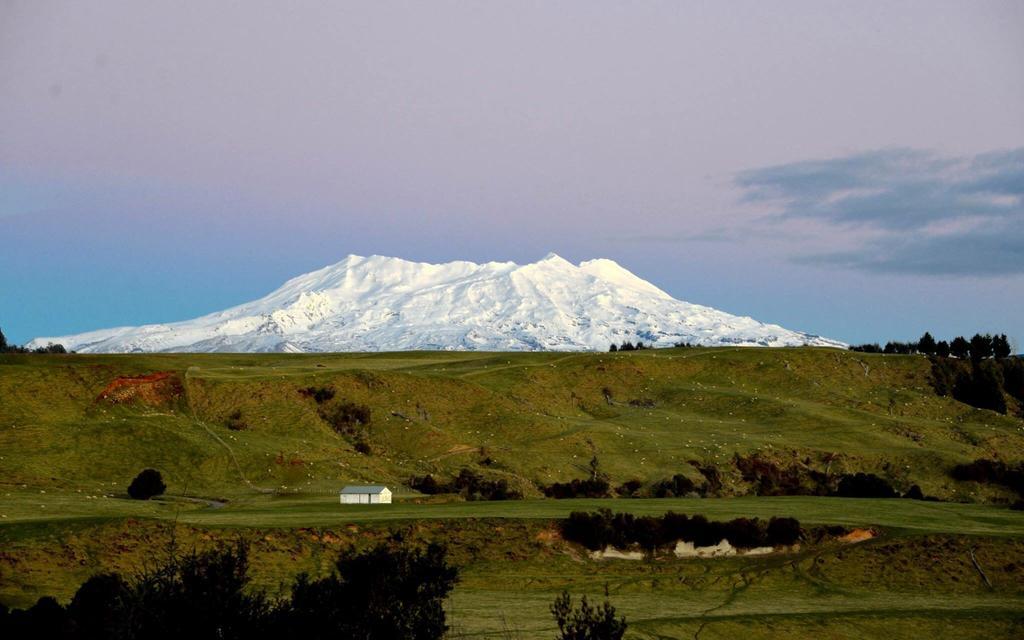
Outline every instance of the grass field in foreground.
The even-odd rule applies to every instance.
[[[555,634],[546,607],[562,589],[600,599],[605,592],[630,622],[630,639],[735,638],[918,638],[923,629],[933,637],[1011,638],[1022,629],[1024,605],[1024,514],[993,506],[889,500],[852,500],[821,498],[775,498],[530,501],[495,503],[405,504],[344,508],[328,496],[259,497],[216,508],[170,499],[143,503],[115,498],[90,500],[96,508],[80,509],[81,497],[37,493],[4,500],[8,513],[0,529],[0,601],[22,606],[47,593],[66,600],[81,581],[99,571],[133,572],[160,555],[172,532],[181,546],[204,546],[243,538],[251,541],[254,585],[279,594],[300,570],[319,575],[329,570],[335,553],[349,544],[366,545],[398,529],[412,540],[441,540],[450,545],[453,561],[462,568],[462,579],[447,606],[455,637],[549,639]],[[808,545],[794,553],[713,559],[593,560],[555,535],[552,521],[573,510],[601,508],[652,514],[674,510],[722,519],[740,516],[794,515],[808,525],[834,523],[877,527],[883,535],[866,543]],[[972,550],[994,586],[987,587],[969,558]]]

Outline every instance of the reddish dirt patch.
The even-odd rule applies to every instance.
[[[869,529],[855,529],[838,539],[842,542],[849,543],[856,543],[868,540],[876,537],[876,533]]]
[[[145,405],[161,407],[171,405],[184,395],[184,388],[180,379],[175,372],[156,372],[151,374],[136,376],[124,376],[115,378],[97,397],[97,402],[101,401],[116,404],[128,404],[137,402]]]

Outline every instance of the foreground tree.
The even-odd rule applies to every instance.
[[[312,582],[306,575],[300,575],[293,588],[286,632],[289,636],[308,639],[355,638],[362,640],[441,640],[447,631],[443,602],[455,585],[458,575],[457,569],[447,564],[444,547],[432,544],[423,550],[414,550],[385,543],[361,553],[351,551],[342,555],[336,563],[334,575]]]
[[[248,548],[245,543],[182,555],[172,550],[167,559],[126,580],[115,574],[96,575],[83,584],[66,608],[48,595],[27,610],[8,611],[0,605],[0,638],[18,640],[276,640],[282,638],[384,640],[442,640],[447,629],[442,603],[453,587],[458,571],[447,564],[443,548],[435,546],[416,551],[392,541],[363,552],[347,551],[337,559],[335,576],[313,582],[301,575],[294,584],[291,599],[272,601],[261,591],[250,586]]]

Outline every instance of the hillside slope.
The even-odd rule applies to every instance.
[[[871,355],[825,349],[714,348],[654,350],[616,354],[498,353],[404,353],[333,355],[0,355],[0,482],[7,487],[83,492],[86,496],[121,491],[143,466],[163,470],[171,493],[232,497],[263,492],[332,492],[346,482],[370,481],[401,485],[412,475],[434,474],[443,478],[470,467],[486,477],[505,479],[528,496],[539,495],[538,485],[584,477],[594,455],[614,485],[634,478],[648,483],[680,473],[700,482],[699,466],[715,466],[721,474],[721,495],[749,494],[758,490],[737,468],[737,458],[766,461],[780,469],[875,472],[902,490],[918,483],[928,495],[961,501],[1008,500],[1008,493],[948,478],[949,467],[978,458],[1024,459],[1024,422],[936,396],[929,384],[929,363],[924,357]],[[327,423],[353,407],[369,409],[370,425],[347,424],[340,433]],[[370,455],[355,450],[361,442]]]

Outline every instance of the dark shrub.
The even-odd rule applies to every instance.
[[[241,410],[236,410],[229,414],[225,422],[226,426],[231,430],[237,431],[248,430],[248,425],[243,418]]]
[[[802,531],[799,523],[795,518],[787,517],[773,517],[770,520],[766,529],[765,539],[767,544],[771,546],[789,546],[794,544],[799,541],[802,535]]]
[[[717,495],[721,490],[723,485],[721,477],[721,473],[717,467],[713,465],[703,465],[696,461],[691,461],[690,464],[694,466],[701,474],[705,479],[705,483],[701,493],[704,495]]]
[[[80,637],[88,638],[119,638],[125,635],[127,622],[123,614],[128,605],[129,587],[118,574],[99,574],[90,578],[80,586],[67,608]]]
[[[594,513],[574,512],[562,523],[562,536],[567,540],[578,543],[591,550],[599,550],[606,547],[627,548],[635,544],[648,551],[669,546],[680,540],[690,542],[699,547],[714,545],[725,539],[738,548],[749,548],[770,545],[791,545],[803,537],[799,522],[792,518],[774,518],[766,524],[757,519],[738,518],[727,522],[710,522],[701,514],[690,517],[672,512],[665,513],[661,518],[647,516],[637,517],[627,513],[612,514],[610,510],[602,509]]]
[[[1024,462],[1016,465],[1009,465],[1005,462],[985,459],[978,459],[971,463],[958,465],[953,468],[950,474],[954,479],[962,481],[972,481],[984,484],[996,484],[1004,486],[1024,497]]]
[[[825,495],[829,494],[830,478],[824,473],[816,470],[793,465],[784,468],[769,459],[763,458],[758,454],[748,456],[735,455],[734,463],[745,481],[751,483],[753,492],[761,496],[818,495]]]
[[[319,387],[319,388],[310,386],[303,389],[299,389],[299,393],[304,397],[311,398],[319,405],[333,399],[335,392],[332,387]]]
[[[897,498],[898,494],[888,481],[873,474],[858,473],[850,475],[844,475],[840,478],[836,494],[840,497],[865,498]]]
[[[446,493],[459,494],[468,500],[502,500],[521,499],[523,494],[510,488],[507,481],[503,479],[493,480],[485,478],[467,467],[460,471],[459,475],[447,482],[440,482],[430,474],[420,477],[412,476],[407,484],[413,489],[429,495]]]
[[[606,480],[599,478],[575,479],[567,483],[554,483],[541,488],[547,497],[558,499],[585,498],[600,498],[609,497],[610,485]]]
[[[761,523],[758,519],[738,518],[726,523],[721,523],[721,537],[727,539],[733,546],[743,548],[751,548],[765,545],[765,533]]]
[[[567,592],[563,592],[551,605],[550,610],[560,631],[557,640],[621,640],[628,626],[624,617],[617,618],[615,608],[606,600],[600,607],[591,607],[584,595],[578,608],[573,606],[572,600]]]
[[[323,406],[320,411],[321,417],[338,433],[351,435],[356,433],[356,427],[369,425],[372,418],[371,409],[365,405],[344,401],[333,405]]]
[[[155,496],[161,495],[165,492],[166,487],[158,470],[152,469],[145,469],[137,475],[127,489],[129,496],[134,499],[147,500]]]
[[[625,482],[615,490],[618,495],[624,497],[635,497],[642,487],[643,485],[642,481],[638,479],[633,479]]]
[[[669,542],[662,527],[662,519],[657,517],[647,516],[636,517],[633,523],[632,533],[631,538],[643,549],[649,552],[665,545]]]
[[[590,550],[595,551],[601,550],[610,544],[613,538],[611,526],[611,512],[606,508],[593,513],[581,512],[572,512],[562,524],[562,533],[565,538],[578,543]]]
[[[925,498],[924,494],[919,486],[915,484],[901,497],[908,499],[920,500],[924,500]]]
[[[650,494],[655,498],[678,497],[682,497],[694,492],[696,492],[697,488],[693,481],[681,474],[676,474],[671,479],[659,481],[650,487]]]
[[[355,451],[361,454],[366,455],[372,455],[372,449],[369,443],[362,439],[360,439],[355,442],[354,447]]]

